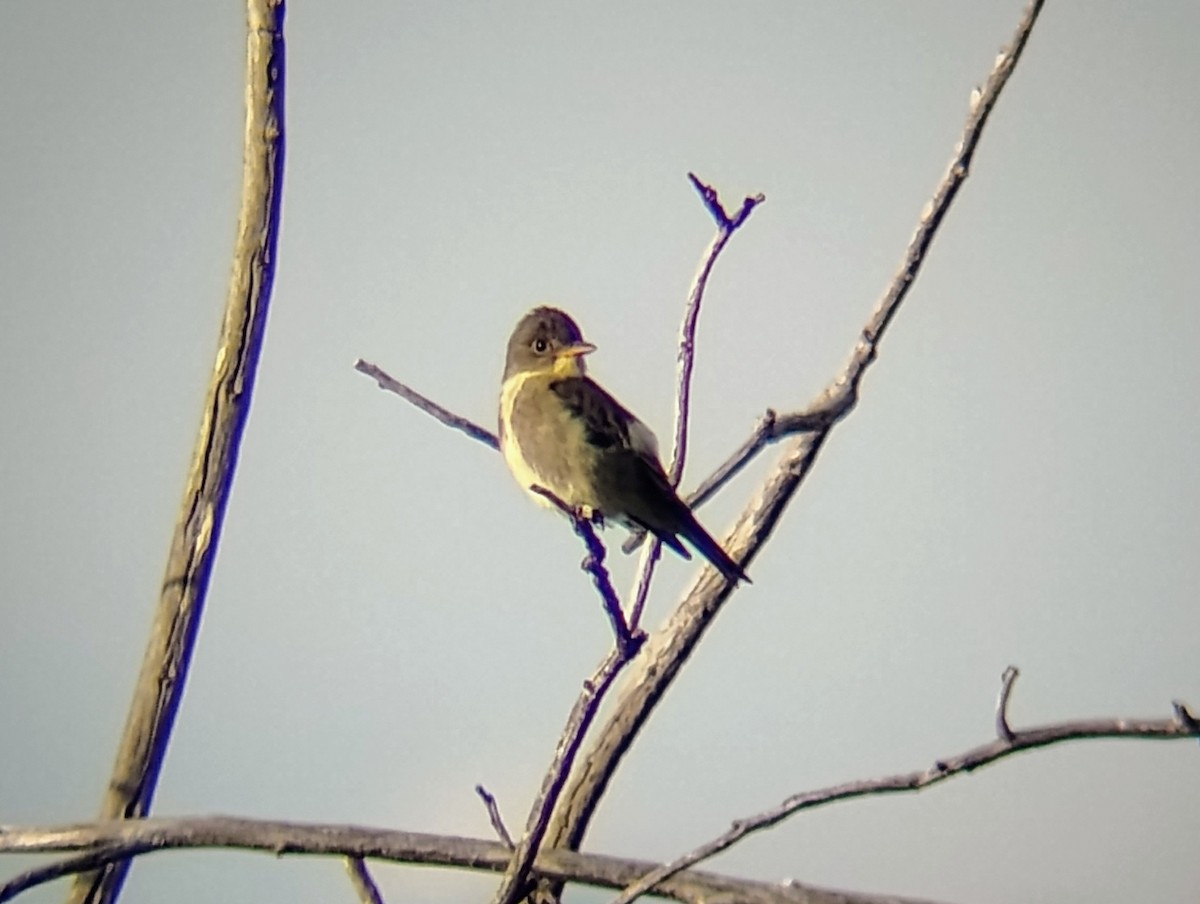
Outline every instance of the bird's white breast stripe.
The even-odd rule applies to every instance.
[[[517,482],[530,496],[536,502],[545,507],[553,507],[552,503],[542,495],[529,491],[532,486],[541,485],[540,477],[528,463],[512,430],[502,428],[501,451],[510,470]],[[513,374],[502,386],[500,406],[501,410],[501,424],[510,424],[516,399],[527,380],[534,375],[526,372]]]

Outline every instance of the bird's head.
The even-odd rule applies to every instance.
[[[550,374],[563,377],[580,376],[585,373],[584,356],[595,350],[596,346],[583,340],[579,327],[569,315],[559,309],[543,306],[531,310],[517,325],[508,342],[504,379],[508,379],[515,374]]]

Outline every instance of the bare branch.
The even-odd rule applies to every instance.
[[[1003,740],[1011,742],[1014,738],[1014,734],[1008,722],[1007,710],[1010,697],[1015,681],[1020,674],[1018,669],[1014,666],[1008,666],[1002,675],[1002,685],[998,696],[995,719],[997,736]]]
[[[735,231],[744,223],[757,205],[766,201],[762,194],[745,198],[739,212],[731,219],[726,212],[715,189],[704,183],[693,173],[688,173],[688,178],[717,224],[717,232],[703,255],[700,266],[693,280],[681,325],[677,369],[673,447],[668,472],[671,487],[677,487],[681,480],[686,460],[689,430],[691,389],[695,355],[695,339],[700,311],[709,278],[718,258]],[[661,541],[653,537],[650,552],[640,559],[629,623],[635,628],[639,626],[654,570],[659,557]],[[645,536],[644,531],[638,531],[627,542],[624,549],[628,554]]]
[[[691,493],[683,497],[690,507],[697,509],[710,499],[765,448],[783,438],[797,434],[818,432],[829,428],[851,409],[847,398],[825,399],[809,410],[780,414],[769,408],[759,420],[751,434],[738,449]],[[622,547],[623,552],[630,553],[645,540],[645,531],[640,530],[631,534]]]
[[[257,851],[273,855],[322,855],[501,872],[512,855],[500,842],[344,825],[284,822],[213,816],[199,818],[118,820],[91,824],[51,827],[0,827],[0,853],[41,853],[85,851],[85,855],[60,862],[59,873],[41,881],[71,873],[61,865],[76,864],[76,869],[87,869],[150,852],[174,849],[231,849]],[[824,890],[795,883],[780,884],[737,879],[700,871],[686,871],[664,882],[654,895],[684,902],[738,901],[747,904],[919,904],[914,900]],[[548,849],[537,856],[533,871],[540,877],[619,890],[655,866],[650,862]],[[13,881],[0,887],[0,904],[38,883],[16,888]]]
[[[695,339],[700,311],[708,280],[719,256],[733,234],[746,220],[756,206],[766,200],[762,194],[746,198],[739,213],[732,219],[727,215],[714,188],[702,182],[692,173],[688,173],[688,178],[701,197],[717,224],[718,230],[705,253],[690,290],[680,331],[677,377],[675,427],[671,459],[668,471],[672,486],[679,485],[686,459],[688,438],[692,377],[695,355]]]
[[[619,643],[617,648],[609,654],[586,683],[570,714],[537,798],[532,806],[523,838],[514,851],[501,883],[493,899],[496,904],[515,904],[523,895],[533,865],[539,854],[553,812],[585,736],[617,674],[630,660]]]
[[[857,781],[794,795],[770,810],[735,821],[726,833],[648,874],[622,892],[611,904],[629,904],[660,881],[726,850],[745,837],[772,826],[801,811],[848,799],[879,794],[915,792],[961,774],[968,773],[1017,753],[1070,740],[1113,738],[1172,740],[1200,736],[1200,726],[1181,719],[1177,711],[1173,719],[1132,719],[1086,720],[1053,724],[1016,732],[1008,728],[1008,735],[936,762],[926,769],[869,780]],[[1001,700],[1006,701],[1018,672],[1011,667],[1005,671]]]
[[[458,430],[498,451],[499,441],[497,436],[484,428],[467,419],[455,414],[412,389],[394,378],[375,364],[359,359],[355,364],[355,369],[361,373],[375,379],[380,388],[394,393],[451,428]]]
[[[581,568],[591,575],[613,628],[617,646],[623,660],[631,659],[644,638],[642,632],[632,632],[625,618],[621,604],[604,563],[606,556],[606,548],[593,529],[590,520],[546,488],[534,485],[530,490],[546,499],[568,517],[576,533],[584,543],[588,554],[581,563]]]
[[[284,147],[284,46],[282,0],[248,0],[247,81],[242,200],[229,292],[212,375],[152,629],[101,810],[101,818],[136,818],[149,812],[189,670],[236,467],[242,434],[247,420],[264,335],[275,266],[283,181]],[[78,875],[68,899],[74,904],[112,902],[118,895],[128,867],[117,860],[97,873]]]
[[[474,789],[484,803],[491,824],[500,840],[508,849],[512,850],[516,846],[506,826],[500,813],[496,799],[482,784],[477,784]]]
[[[635,630],[640,630],[640,624],[657,563],[661,556],[662,542],[656,537],[652,537],[650,543],[646,545],[639,560],[634,591],[634,600],[631,608],[630,623]],[[645,540],[646,532],[640,529],[631,534],[623,549],[626,553],[631,552],[641,540]]]
[[[714,496],[716,492],[740,472],[757,454],[768,446],[786,437],[806,433],[813,433],[828,429],[850,410],[848,405],[838,406],[836,399],[832,405],[826,403],[821,407],[806,411],[790,412],[781,415],[770,409],[760,418],[749,438],[720,466],[685,499],[691,507],[698,508]]]
[[[499,903],[512,904],[521,897],[554,809],[583,741],[603,699],[619,671],[634,657],[645,639],[643,631],[631,632],[604,564],[606,549],[597,536],[588,517],[544,487],[534,486],[530,490],[549,501],[569,518],[576,533],[583,541],[588,552],[580,567],[590,573],[614,630],[615,648],[585,685],[568,719],[538,796],[531,809],[524,835],[514,851],[494,900]]]
[[[737,561],[747,565],[770,536],[785,508],[809,473],[833,427],[856,405],[859,385],[890,323],[914,283],[938,229],[965,178],[986,122],[1024,47],[1043,2],[1034,0],[1023,14],[1009,50],[1001,51],[983,88],[973,92],[965,126],[945,174],[924,210],[897,274],[872,313],[842,373],[832,381],[814,407],[838,413],[827,426],[795,437],[741,516],[725,546]],[[636,679],[627,686],[564,794],[548,836],[548,844],[577,849],[596,809],[623,756],[729,596],[731,588],[714,573],[702,571],[669,622],[650,645],[655,655],[646,659]]]
[[[348,857],[345,861],[346,870],[361,904],[384,904],[384,901],[376,883],[370,873],[363,858],[357,857]]]

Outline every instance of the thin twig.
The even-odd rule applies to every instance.
[[[1003,740],[1011,742],[1014,738],[1014,734],[1009,724],[1007,710],[1010,697],[1015,681],[1019,675],[1019,670],[1014,666],[1008,666],[1002,675],[1002,682],[996,706],[995,720],[997,736]]]
[[[636,582],[634,592],[634,601],[631,610],[630,623],[633,630],[640,630],[640,625],[648,595],[649,590],[658,561],[661,556],[662,543],[657,537],[653,537],[643,550],[636,573]],[[640,535],[644,538],[645,532],[639,531]]]
[[[606,556],[606,548],[595,532],[590,521],[548,489],[534,485],[530,490],[548,500],[570,519],[575,532],[582,540],[588,552],[580,567],[591,575],[613,629],[617,647],[624,659],[632,658],[641,642],[640,632],[632,632],[626,620],[621,604],[604,563]]]
[[[717,231],[703,255],[689,293],[680,330],[675,401],[674,436],[668,475],[672,487],[677,487],[681,480],[687,457],[690,417],[692,377],[695,359],[695,343],[699,316],[709,278],[721,253],[736,230],[742,226],[756,207],[765,201],[765,195],[746,196],[738,213],[730,217],[722,204],[715,188],[703,182],[693,172],[686,175],[717,225]],[[651,542],[650,552],[639,561],[629,623],[636,628],[640,624],[653,574],[660,552],[661,543],[656,536]],[[631,551],[646,534],[637,531],[625,544],[625,552]]]
[[[684,500],[694,509],[702,505],[735,476],[761,451],[781,439],[798,434],[816,432],[827,429],[849,411],[848,399],[838,398],[823,401],[818,409],[779,414],[770,409],[760,418],[748,440],[694,490]]]
[[[249,410],[262,346],[275,270],[284,166],[284,6],[282,0],[247,0],[246,108],[241,207],[227,302],[216,355],[180,513],[176,523],[154,621],[101,810],[101,818],[136,818],[149,812],[189,672]],[[117,861],[98,872],[77,876],[68,900],[74,904],[111,902],[118,896],[128,865]]]
[[[833,428],[857,403],[859,387],[889,326],[919,274],[936,233],[968,173],[969,166],[989,116],[1025,46],[1043,2],[1034,0],[1023,14],[1009,49],[1000,53],[983,88],[972,92],[969,113],[960,139],[943,178],[923,211],[900,268],[870,316],[842,373],[832,381],[815,407],[840,411],[836,420],[820,430],[795,437],[747,506],[726,543],[727,551],[745,565],[770,537],[780,517],[810,472]],[[653,644],[654,654],[623,692],[567,788],[548,835],[548,843],[557,847],[577,848],[621,760],[729,597],[729,587],[704,571]]]
[[[359,857],[347,857],[344,862],[349,877],[361,904],[384,904],[384,900],[375,881],[371,875],[363,858]]]
[[[1070,740],[1124,738],[1168,740],[1200,736],[1200,727],[1179,718],[1178,711],[1173,719],[1148,720],[1138,719],[1089,720],[1059,723],[1018,731],[947,758],[937,760],[925,769],[875,779],[856,781],[791,796],[772,809],[735,821],[726,833],[646,875],[623,891],[611,904],[628,904],[680,870],[687,869],[729,848],[747,836],[772,826],[801,811],[868,795],[915,792],[961,774],[968,773],[1017,753]],[[1014,667],[1004,673],[1002,696],[1005,700],[1018,671]]]
[[[375,364],[359,359],[355,364],[355,370],[374,379],[380,388],[394,393],[451,428],[456,429],[494,449],[499,450],[499,441],[496,435],[466,418],[457,415],[419,393],[397,380]]]
[[[495,797],[481,784],[476,784],[475,789],[478,796],[482,799],[489,817],[489,821],[500,840],[511,850],[516,846],[504,822]]]
[[[827,429],[848,413],[853,406],[850,395],[823,396],[809,409],[780,414],[769,408],[758,421],[750,435],[723,463],[692,492],[681,497],[693,509],[698,508],[710,499],[764,449],[783,438],[804,433],[812,433]],[[633,551],[645,540],[646,531],[638,529],[622,544],[622,551],[627,554]]]
[[[688,441],[692,377],[695,359],[695,341],[699,315],[708,281],[717,260],[732,235],[746,220],[755,207],[766,200],[762,194],[745,198],[741,209],[732,219],[728,216],[715,189],[701,181],[695,174],[688,172],[688,179],[700,195],[718,226],[718,230],[705,253],[690,290],[681,326],[677,359],[677,375],[673,447],[668,472],[672,486],[679,486],[686,459]]]

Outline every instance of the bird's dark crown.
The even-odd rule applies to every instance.
[[[508,342],[504,379],[519,372],[553,369],[555,359],[563,349],[577,346],[584,341],[581,330],[572,318],[562,310],[547,306],[540,306],[527,313],[516,326]]]

